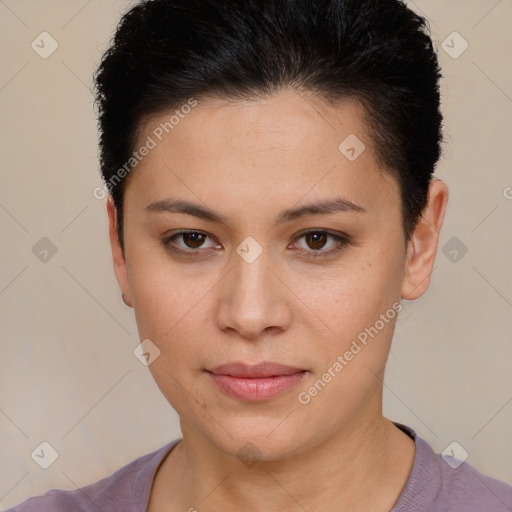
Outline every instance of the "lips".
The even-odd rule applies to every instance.
[[[248,402],[257,402],[270,399],[291,389],[297,385],[306,374],[306,370],[277,363],[266,361],[251,365],[240,363],[229,363],[218,366],[207,371],[212,380],[220,391],[232,398]]]
[[[271,377],[283,375],[289,375],[303,371],[303,369],[280,364],[279,363],[263,361],[252,365],[248,365],[243,363],[229,363],[218,366],[208,371],[214,374],[245,378],[256,378]]]

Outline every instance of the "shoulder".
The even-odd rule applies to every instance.
[[[462,503],[466,512],[508,512],[512,511],[512,487],[506,483],[485,475],[469,464],[455,460],[439,454],[435,455],[441,474],[442,488],[440,492],[441,502],[450,511],[459,510]]]
[[[91,511],[114,512],[131,510],[136,511],[145,511],[153,478],[159,464],[164,457],[179,440],[176,440],[155,451],[142,456],[128,463],[110,475],[92,484],[73,490],[52,489],[40,495],[32,497],[9,509],[5,512],[70,512],[86,512]]]
[[[451,452],[450,456],[435,453],[429,444],[415,433],[410,427],[395,423],[400,428],[413,437],[416,445],[416,453],[412,469],[407,482],[392,512],[412,512],[416,511],[429,512],[458,512],[462,510],[466,512],[512,512],[512,486],[483,474],[467,463],[457,459],[455,454]]]

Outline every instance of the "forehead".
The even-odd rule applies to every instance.
[[[364,108],[354,100],[345,100],[334,106],[327,104],[313,93],[299,92],[287,88],[280,92],[268,97],[250,101],[205,98],[199,101],[197,107],[189,108],[186,103],[170,112],[165,113],[152,118],[143,125],[141,143],[146,136],[152,135],[159,143],[163,137],[172,145],[179,146],[184,142],[199,153],[215,157],[219,156],[218,148],[235,152],[242,150],[254,150],[268,152],[298,150],[311,154],[320,151],[327,151],[337,155],[338,145],[347,135],[352,134],[365,141],[367,149],[371,146],[364,120]],[[172,115],[182,110],[181,116]]]
[[[329,105],[313,95],[286,89],[267,98],[251,101],[231,101],[215,98],[202,99],[191,109],[176,109],[153,118],[144,124],[139,141],[139,147],[151,138],[154,146],[139,164],[128,182],[127,195],[138,184],[137,189],[146,193],[146,200],[163,199],[166,192],[179,190],[192,197],[208,200],[213,196],[218,199],[217,203],[228,206],[235,195],[244,197],[248,205],[254,202],[263,202],[262,194],[280,201],[296,202],[308,194],[308,199],[320,199],[334,189],[357,203],[367,203],[384,188],[397,199],[396,183],[377,164],[372,143],[367,133],[363,107],[357,102],[347,100],[335,106]]]

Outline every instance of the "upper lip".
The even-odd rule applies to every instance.
[[[211,373],[219,375],[227,375],[235,377],[255,378],[259,378],[283,375],[288,375],[304,371],[303,369],[268,361],[265,361],[254,364],[247,364],[239,362],[235,362],[223,364],[211,369],[207,370]]]

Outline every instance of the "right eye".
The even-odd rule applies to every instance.
[[[165,248],[173,252],[182,254],[195,255],[206,252],[205,250],[199,250],[209,236],[206,233],[198,231],[180,231],[166,236],[162,241]],[[181,238],[183,245],[176,244],[174,241]],[[213,245],[208,248],[214,247]]]

